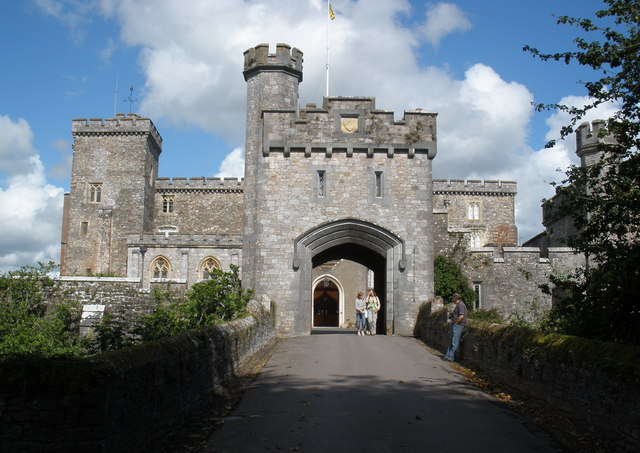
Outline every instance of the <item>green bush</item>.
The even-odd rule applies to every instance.
[[[86,352],[78,340],[78,323],[82,312],[79,303],[67,301],[47,306],[42,292],[42,288],[50,288],[54,286],[54,282],[48,275],[56,266],[52,263],[45,264],[39,263],[39,267],[29,266],[0,275],[0,358],[27,355],[32,355],[46,357],[66,355],[77,356]]]
[[[114,350],[131,344],[150,341],[175,335],[189,330],[232,320],[244,316],[246,312],[246,306],[252,295],[252,291],[242,289],[237,266],[231,266],[231,271],[214,270],[208,279],[194,284],[184,298],[175,298],[169,290],[156,290],[154,297],[157,305],[153,313],[142,316],[134,322],[124,322],[125,317],[106,314],[97,330],[90,349],[95,352]]]
[[[439,254],[435,259],[434,266],[434,290],[435,296],[441,297],[445,303],[451,302],[454,293],[459,293],[463,301],[469,310],[473,310],[476,297],[474,290],[471,287],[467,278],[463,273],[458,263],[453,259]]]

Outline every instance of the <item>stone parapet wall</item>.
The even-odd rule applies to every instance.
[[[446,193],[480,193],[485,195],[490,194],[511,194],[515,196],[517,192],[517,184],[515,181],[485,180],[439,179],[433,179],[433,186],[434,195],[438,195]]]
[[[64,359],[19,361],[5,362],[0,369],[0,451],[25,453],[76,452],[148,452],[189,415],[208,404],[220,403],[235,391],[242,368],[250,363],[253,357],[275,339],[275,308],[267,299],[261,303],[251,301],[249,308],[253,316],[225,324],[189,332],[178,336],[80,360]]]
[[[148,118],[143,118],[135,114],[119,114],[114,118],[89,118],[91,119],[81,118],[72,120],[72,135],[94,135],[117,134],[126,134],[124,135],[137,134],[144,135],[149,134],[155,141],[157,146],[161,149],[162,139],[157,129],[152,121]]]
[[[189,178],[183,177],[175,177],[173,178],[163,177],[155,179],[155,186],[156,190],[161,192],[183,190],[211,190],[234,191],[243,191],[243,178],[221,178],[193,177]]]
[[[69,299],[85,305],[104,305],[107,312],[125,314],[127,318],[134,319],[141,315],[150,313],[155,306],[151,292],[142,291],[139,279],[120,277],[75,277],[63,276],[56,279],[57,284],[56,291],[47,295],[47,300],[64,299]]]
[[[585,432],[590,432],[607,443],[609,451],[626,452],[637,451],[637,446],[640,441],[640,420],[637,415],[640,399],[640,348],[629,346],[605,343],[574,337],[555,335],[543,335],[529,330],[513,327],[486,327],[471,324],[465,327],[458,356],[460,361],[477,369],[482,373],[532,398],[542,400],[551,407],[583,426]],[[450,326],[447,322],[447,308],[431,312],[431,304],[425,304],[421,310],[414,334],[431,346],[443,352],[447,349],[450,336]]]

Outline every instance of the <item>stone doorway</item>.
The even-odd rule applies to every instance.
[[[326,275],[316,285],[314,290],[313,307],[313,327],[340,327],[340,292],[337,284]]]

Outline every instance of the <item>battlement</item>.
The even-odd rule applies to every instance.
[[[269,44],[263,43],[244,51],[244,76],[246,80],[255,73],[264,70],[283,70],[292,74],[298,77],[299,81],[302,81],[302,73],[303,53],[298,49],[283,43],[276,44],[276,50],[275,54],[269,53]]]
[[[227,177],[223,178],[217,177],[208,178],[204,177],[191,177],[193,178],[177,177],[171,178],[165,177],[160,178],[156,178],[155,182],[156,190],[163,191],[192,190],[204,190],[227,191],[242,191],[243,187],[243,178],[237,178]]]
[[[514,196],[517,192],[517,183],[514,181],[488,180],[484,181],[480,180],[470,180],[452,179],[448,180],[444,179],[433,179],[433,190],[434,194],[456,193],[465,194],[485,193],[510,195]]]
[[[579,157],[583,158],[585,154],[597,152],[599,144],[615,144],[615,139],[610,135],[599,136],[605,132],[606,120],[595,120],[590,123],[586,122],[582,123],[575,131],[576,137],[576,153]]]
[[[143,118],[135,114],[123,114],[119,113],[115,118],[81,118],[72,120],[72,135],[127,135],[144,135],[148,134],[152,136],[160,148],[162,144],[162,139],[157,129],[151,119],[147,118]]]

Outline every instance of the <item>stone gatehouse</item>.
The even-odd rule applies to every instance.
[[[394,112],[377,109],[373,97],[325,97],[321,105],[298,106],[298,88],[303,78],[303,52],[280,43],[273,54],[265,43],[244,52],[244,75],[247,87],[245,179],[158,177],[158,164],[162,151],[162,138],[150,119],[131,114],[105,119],[73,119],[73,162],[70,192],[65,195],[60,277],[89,280],[96,274],[137,283],[142,294],[156,283],[168,282],[185,288],[208,277],[208,270],[239,265],[244,286],[273,299],[278,305],[277,325],[280,335],[308,334],[314,326],[347,326],[354,321],[353,301],[358,291],[374,288],[383,302],[378,324],[379,333],[412,335],[419,306],[433,297],[433,263],[435,254],[446,252],[457,241],[482,258],[466,270],[477,290],[479,307],[498,307],[503,313],[518,310],[504,300],[539,295],[537,284],[545,281],[555,255],[567,255],[567,250],[556,248],[542,257],[539,249],[517,247],[515,212],[516,182],[505,181],[432,180],[432,162],[437,154],[436,113],[417,110],[405,111],[402,120],[394,120]],[[516,267],[529,278],[515,280]]]

